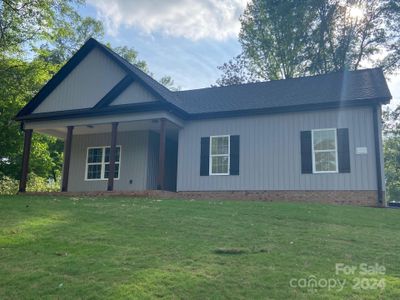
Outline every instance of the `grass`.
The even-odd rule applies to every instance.
[[[29,196],[0,196],[0,299],[102,299],[148,299],[152,298],[181,299],[294,299],[400,299],[400,210],[367,208],[313,204],[164,200],[118,198],[80,198]],[[386,269],[383,275],[335,274],[335,263],[358,266],[362,263],[383,265]],[[319,287],[314,289],[289,286],[292,278],[297,279],[306,278],[346,280],[344,289]],[[385,288],[373,289],[373,278],[385,280]],[[364,278],[363,289],[352,289],[358,277]]]

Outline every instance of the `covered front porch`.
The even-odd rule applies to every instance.
[[[24,120],[23,128],[25,135],[22,168],[19,191],[25,193],[28,177],[30,152],[33,132],[50,135],[64,140],[64,156],[61,187],[61,192],[139,191],[156,189],[174,191],[176,187],[178,136],[179,130],[183,125],[181,120],[166,112],[151,112],[147,113],[137,113],[91,117],[79,117],[66,119],[42,120]]]

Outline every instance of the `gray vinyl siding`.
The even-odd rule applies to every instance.
[[[117,145],[121,145],[121,154],[120,179],[114,181],[114,191],[145,190],[147,187],[147,169],[148,147],[148,131],[132,131],[130,132],[119,132],[117,138]],[[85,181],[85,175],[87,148],[97,146],[108,146],[110,143],[110,133],[106,134],[75,135],[72,142],[71,161],[69,179],[68,191],[76,192],[85,191],[106,191],[107,185],[107,180]],[[128,183],[132,179],[132,184]]]
[[[159,134],[151,131],[149,133],[148,162],[147,181],[148,182],[147,187],[147,189],[152,190],[157,189],[157,178],[158,174],[159,158]]]
[[[139,83],[135,81],[122,92],[111,104],[112,106],[115,105],[129,104],[138,103],[151,102],[159,100],[146,88],[144,87]]]
[[[372,109],[368,107],[361,107],[336,110],[330,110],[231,118],[226,118],[188,122],[180,131],[179,138],[177,191],[217,191],[240,190],[376,190],[376,176],[372,114]],[[321,129],[319,128],[349,128],[350,157],[351,173],[321,174],[301,174],[300,135],[301,130]],[[225,135],[240,135],[240,176],[200,176],[200,141],[202,136]],[[355,155],[355,147],[367,147],[369,153],[365,155]]]
[[[93,106],[99,101],[125,76],[125,72],[114,62],[98,49],[93,49],[83,60],[50,94],[33,112],[38,113],[78,109],[94,107]]]

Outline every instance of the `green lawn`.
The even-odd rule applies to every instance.
[[[6,196],[0,198],[0,299],[26,299],[49,298],[65,299],[130,298],[217,299],[226,298],[249,299],[378,299],[400,299],[400,210],[312,204],[165,200],[118,198],[97,198]],[[335,263],[359,267],[362,262],[371,266],[376,263],[385,267],[385,274],[360,275],[359,270],[352,274],[335,274]],[[343,290],[324,287],[324,279],[345,282]],[[320,286],[315,289],[299,287],[314,275]],[[352,289],[359,279],[363,279],[361,289]],[[375,288],[376,279],[386,287]]]

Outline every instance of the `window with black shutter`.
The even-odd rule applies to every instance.
[[[302,131],[300,137],[301,135],[301,170],[303,174],[311,174],[313,169],[312,164],[312,146],[311,135],[311,131]]]
[[[223,135],[219,136],[202,137],[201,140],[200,174],[201,176],[218,175],[239,175],[240,145],[240,140],[239,135]]]
[[[318,173],[350,173],[350,157],[349,136],[349,132],[348,128],[341,128],[335,129],[316,129],[309,131],[301,131],[301,169],[303,174]]]
[[[337,130],[337,138],[338,160],[338,169],[339,173],[350,173],[350,157],[349,136],[349,132],[348,128],[340,128],[338,129]]]
[[[238,135],[234,135],[230,136],[230,175],[239,175],[239,170],[240,150],[240,136]]]
[[[202,137],[201,140],[201,148],[200,167],[200,176],[208,176],[209,174],[209,158],[210,142],[210,138],[208,137]]]

